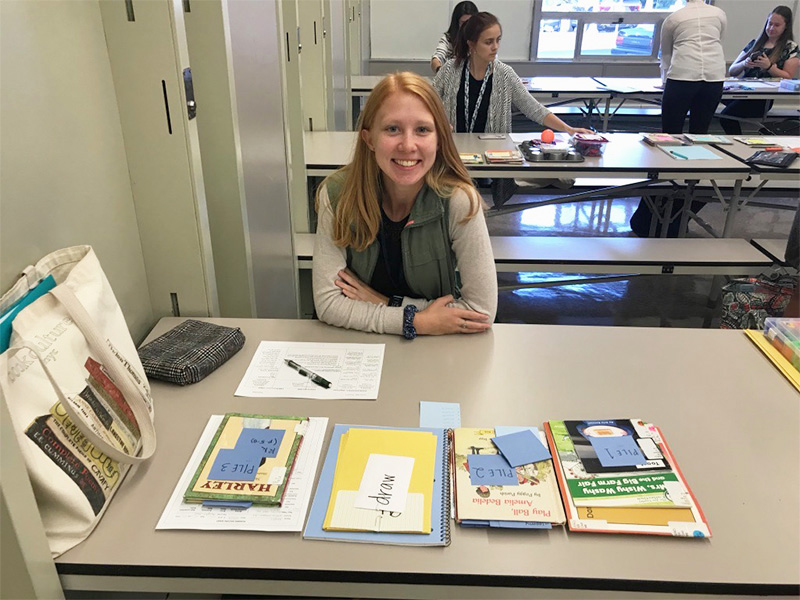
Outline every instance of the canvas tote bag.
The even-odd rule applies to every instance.
[[[0,301],[0,312],[12,305],[40,280],[52,273],[57,286],[22,310],[14,319],[9,349],[0,356],[0,392],[4,395],[27,468],[53,556],[57,556],[84,540],[96,526],[131,466],[148,459],[155,451],[154,415],[149,386],[122,313],[92,247],[78,246],[55,251],[24,271],[22,277]]]

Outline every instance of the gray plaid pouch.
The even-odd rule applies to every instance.
[[[152,378],[182,385],[186,385],[200,381],[224,363],[244,346],[245,338],[240,329],[222,326],[211,323],[189,319],[139,349],[139,355],[147,376]]]

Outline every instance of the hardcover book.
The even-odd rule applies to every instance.
[[[547,439],[553,453],[555,470],[565,507],[568,527],[572,531],[588,531],[608,533],[629,533],[667,535],[683,537],[710,537],[711,533],[706,520],[659,429],[638,419],[611,419],[600,421],[549,421],[544,424]],[[641,464],[622,467],[605,467],[598,458],[597,452],[611,450],[623,455],[626,444],[634,443],[645,460],[632,459],[622,462],[637,462]],[[604,439],[591,452],[574,444],[576,433],[583,438],[600,437]],[[626,443],[620,443],[621,438],[628,438]]]
[[[679,138],[671,134],[665,133],[643,133],[642,138],[644,142],[652,146],[670,146],[674,145],[676,146],[685,145],[685,142]]]
[[[692,134],[688,133],[682,135],[686,140],[694,144],[707,144],[730,145],[733,143],[730,139],[725,136],[710,134]]]
[[[483,525],[502,527],[504,522],[563,524],[565,517],[558,490],[552,459],[506,468],[511,472],[515,484],[474,484],[470,476],[470,456],[498,456],[498,449],[491,440],[495,435],[495,429],[458,428],[453,430],[452,456],[451,465],[455,495],[455,520],[463,525],[469,525],[476,521],[484,521]]]
[[[485,155],[487,163],[520,164],[523,162],[523,154],[517,149],[512,150],[489,150],[485,151]]]
[[[775,142],[774,142],[762,137],[733,137],[736,141],[744,144],[751,147],[770,147],[775,145]]]
[[[459,156],[463,164],[483,164],[483,159],[480,153],[459,153]]]
[[[251,502],[258,505],[280,505],[296,459],[299,448],[308,425],[308,417],[254,415],[250,414],[228,413],[224,417],[184,495],[185,502],[201,502],[205,500],[243,502]]]

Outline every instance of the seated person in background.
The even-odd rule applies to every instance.
[[[460,30],[454,49],[454,57],[445,63],[436,75],[433,84],[442,99],[447,116],[456,132],[479,133],[510,133],[512,128],[512,103],[531,120],[554,130],[568,132],[571,136],[578,132],[593,133],[590,129],[572,128],[532,97],[513,69],[496,58],[502,35],[502,29],[496,17],[488,12],[479,12],[468,20]],[[503,179],[493,181],[493,195],[496,207],[502,205],[514,192],[514,180]]]
[[[449,28],[441,37],[431,60],[431,67],[434,73],[437,73],[443,64],[453,56],[453,46],[460,28],[470,17],[478,12],[477,6],[469,0],[465,0],[460,2],[454,7]]]
[[[731,76],[742,78],[797,78],[800,59],[798,55],[798,45],[793,41],[792,26],[792,10],[786,6],[778,6],[769,15],[761,35],[747,44],[728,70]],[[726,107],[721,114],[741,118],[762,118],[772,106],[772,101],[762,100],[733,100],[726,103]],[[720,122],[725,132],[732,135],[738,135],[742,133],[740,121],[720,117]]]
[[[360,119],[353,161],[324,180],[317,193],[318,224],[313,261],[313,285],[315,306],[319,319],[331,325],[371,332],[401,334],[411,340],[418,334],[476,333],[486,331],[494,320],[497,304],[497,282],[494,261],[481,200],[459,158],[439,96],[421,76],[411,73],[395,73],[384,78],[370,94]]]

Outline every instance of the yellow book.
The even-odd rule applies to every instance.
[[[639,507],[576,507],[577,514],[580,519],[595,519],[618,524],[651,525],[666,526],[672,522],[695,522],[691,508]]]
[[[763,352],[776,367],[790,382],[800,392],[800,373],[771,343],[764,335],[763,332],[754,330],[744,330],[745,335]]]
[[[400,531],[411,533],[430,533],[432,501],[436,447],[436,436],[431,432],[352,428],[341,438],[330,499],[323,526],[323,530],[357,531],[361,530]],[[360,485],[370,454],[378,454],[409,457],[415,459],[408,491],[409,495],[408,509],[421,510],[421,525],[412,527],[402,526],[392,528],[393,524],[387,518],[385,525],[367,526],[364,520],[353,514],[366,509],[352,509],[352,500]],[[331,523],[337,513],[336,524]],[[342,502],[337,511],[337,500]],[[370,511],[379,515],[383,511]]]

